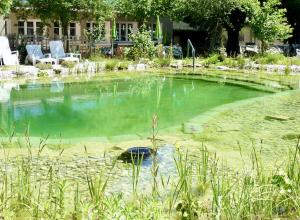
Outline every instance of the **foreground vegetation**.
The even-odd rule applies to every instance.
[[[42,153],[47,146],[46,140],[42,140],[34,151],[28,138],[27,144],[19,146],[27,149],[27,156],[12,157],[8,154],[7,143],[1,143],[4,158],[1,162],[0,195],[0,217],[6,219],[38,219],[42,218],[49,219],[263,219],[284,218],[300,218],[300,201],[299,197],[300,189],[300,136],[297,145],[293,147],[279,165],[271,168],[262,158],[261,152],[256,146],[252,146],[249,155],[251,161],[250,166],[246,165],[237,171],[228,166],[225,160],[221,160],[213,153],[209,152],[204,145],[200,146],[197,151],[192,153],[186,152],[186,148],[177,149],[174,158],[176,173],[169,176],[158,175],[161,168],[155,161],[151,169],[152,179],[150,184],[152,189],[149,193],[141,192],[141,186],[147,183],[139,183],[140,179],[144,174],[140,163],[132,164],[128,177],[132,181],[129,198],[122,192],[108,193],[108,189],[113,187],[112,177],[119,162],[112,160],[98,169],[100,170],[94,174],[89,166],[90,160],[86,148],[82,165],[85,170],[84,177],[79,181],[80,177],[75,174],[70,178],[64,171],[62,164],[62,158],[63,150],[57,151],[57,156],[49,159],[46,166],[41,165],[47,156]],[[153,146],[156,150],[157,142],[153,141]],[[155,140],[155,131],[152,139]]]

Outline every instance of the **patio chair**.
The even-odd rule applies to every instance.
[[[43,54],[41,47],[41,45],[26,45],[26,49],[27,53],[28,54],[26,58],[25,63],[29,63],[29,62],[33,64],[34,65],[37,63],[45,63],[56,64],[56,59],[52,58],[51,55],[52,54]]]
[[[60,61],[68,61],[75,62],[79,63],[79,62],[81,58],[81,54],[67,53],[65,53],[62,41],[50,41],[49,46],[50,44],[50,49],[52,57],[59,60]]]
[[[0,36],[0,65],[9,65],[11,66],[20,64],[18,59],[19,55],[18,51],[11,51],[9,44],[8,38],[3,36]]]
[[[175,45],[173,46],[172,47],[173,54],[172,54],[174,58],[178,58],[181,59],[183,58],[183,54],[182,47],[180,46]],[[171,47],[169,46],[164,46],[163,48],[163,52],[165,58],[168,55],[170,55]]]
[[[300,57],[300,49],[296,49],[296,56],[299,57]]]

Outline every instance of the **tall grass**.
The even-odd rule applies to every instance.
[[[61,150],[49,166],[43,168],[39,161],[44,157],[43,150],[46,146],[45,140],[41,140],[36,150],[29,138],[26,143],[27,155],[15,157],[8,156],[7,144],[1,143],[1,147],[4,156],[1,161],[0,180],[0,218],[5,219],[152,219],[272,219],[276,218],[295,219],[300,218],[300,137],[298,142],[279,167],[270,167],[263,161],[260,149],[253,145],[251,156],[252,166],[237,170],[230,168],[225,161],[220,161],[215,153],[208,151],[203,144],[197,152],[177,151],[174,156],[174,161],[176,168],[176,174],[167,181],[170,187],[159,187],[166,184],[162,179],[162,185],[158,184],[158,170],[164,168],[154,164],[152,170],[153,185],[151,194],[140,193],[137,189],[141,174],[141,162],[132,166],[133,173],[131,177],[133,185],[134,199],[124,197],[123,192],[108,194],[107,189],[113,187],[114,183],[107,174],[112,172],[118,162],[113,161],[110,169],[104,167],[103,171],[96,175],[90,172],[89,159],[86,155],[86,177],[81,181],[71,180],[59,174],[63,152]],[[157,118],[153,117],[152,138],[154,149],[157,149]],[[38,175],[40,169],[46,169],[46,175]],[[198,156],[196,160],[190,158],[191,153]]]

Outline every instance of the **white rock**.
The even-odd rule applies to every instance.
[[[138,71],[142,71],[146,70],[146,65],[144,64],[137,64],[136,67],[137,72]]]

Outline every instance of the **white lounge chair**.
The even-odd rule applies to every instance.
[[[79,62],[81,58],[81,54],[67,53],[65,53],[62,41],[50,41],[49,46],[50,44],[50,49],[52,57],[59,60],[60,61],[70,61],[79,63]]]
[[[299,57],[300,57],[300,49],[296,49],[296,56]]]
[[[3,36],[0,36],[0,65],[9,65],[14,66],[12,65],[17,65],[19,64],[19,60],[18,59],[19,55],[18,51],[11,51],[9,44],[8,38]]]
[[[37,63],[45,63],[56,64],[56,59],[52,58],[51,55],[52,54],[43,54],[41,47],[41,45],[26,45],[26,49],[28,56],[27,54],[26,61],[24,62],[28,63],[29,62],[33,64],[34,65]]]

